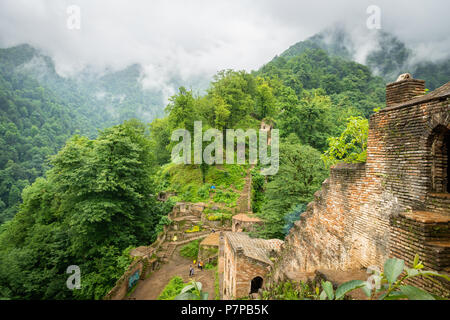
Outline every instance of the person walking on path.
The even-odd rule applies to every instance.
[[[194,267],[193,269],[192,265],[188,266],[190,267],[189,272],[189,277],[195,276],[194,275]]]

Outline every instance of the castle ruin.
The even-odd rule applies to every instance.
[[[249,296],[253,279],[261,276],[261,282],[268,281],[299,280],[301,274],[311,273],[319,269],[341,271],[378,266],[381,270],[385,259],[392,257],[402,258],[410,266],[417,252],[426,268],[443,273],[450,273],[450,104],[450,82],[431,93],[425,94],[425,82],[407,75],[386,86],[386,108],[372,115],[369,122],[369,133],[366,163],[339,164],[331,168],[330,176],[315,195],[315,199],[294,225],[281,248],[276,260],[269,258],[268,250],[259,252],[266,264],[258,263],[263,268],[272,270],[269,279],[265,279],[267,273],[256,268],[243,247],[253,245],[240,234],[226,234],[221,255],[225,254],[224,283],[224,298]],[[419,279],[414,283],[431,292],[448,296],[450,292],[450,282],[441,279],[437,283],[424,279]],[[239,259],[240,263],[233,266],[233,259]],[[235,279],[243,273],[246,279]],[[227,265],[230,258],[231,267]]]

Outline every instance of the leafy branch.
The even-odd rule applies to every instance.
[[[193,281],[188,285],[181,290],[180,294],[175,297],[174,300],[208,300],[208,292],[202,291],[202,283],[200,282]]]
[[[436,277],[440,277],[450,281],[450,277],[444,274],[440,274],[434,271],[423,271],[424,265],[419,261],[419,257],[416,253],[412,268],[406,267],[404,260],[393,258],[386,260],[384,267],[384,272],[377,274],[373,274],[369,279],[374,281],[353,280],[340,285],[334,293],[332,284],[328,281],[322,281],[322,291],[319,296],[320,300],[340,300],[344,299],[345,295],[356,289],[362,289],[366,296],[372,300],[378,296],[378,300],[396,300],[400,299],[419,300],[441,300],[445,298],[427,292],[415,286],[404,284],[408,280],[417,277],[423,277],[436,282]]]

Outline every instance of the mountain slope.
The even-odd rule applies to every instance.
[[[29,47],[0,51],[0,187],[0,223],[11,218],[17,210],[20,202],[22,189],[44,173],[47,167],[46,162],[48,156],[56,153],[70,136],[76,133],[93,134],[94,128],[88,118],[82,116],[68,106],[50,90],[43,87],[34,79],[21,72],[15,72],[16,67],[31,57]]]
[[[75,134],[85,135],[93,139],[99,130],[120,123],[127,119],[137,118],[147,122],[163,114],[164,103],[162,94],[144,90],[141,85],[141,67],[134,65],[120,71],[101,74],[87,71],[74,78],[65,78],[58,75],[52,60],[29,45],[22,45],[0,50],[0,223],[10,219],[17,211],[21,198],[22,189],[44,173],[48,167],[46,163],[49,156],[55,154],[64,144],[68,138]]]
[[[407,72],[412,73],[414,77],[426,80],[428,89],[433,90],[446,83],[450,77],[450,55],[445,59],[438,61],[429,61],[418,58],[416,52],[401,41],[395,36],[384,31],[372,30],[354,30],[350,31],[341,25],[337,25],[332,28],[329,28],[303,41],[296,43],[281,54],[280,57],[288,58],[300,55],[308,49],[322,49],[332,56],[337,56],[347,60],[353,60],[368,66],[374,74],[382,77],[387,82],[395,81],[399,74]]]
[[[337,56],[332,56],[322,49],[312,48],[303,48],[300,54],[296,55],[286,54],[274,59],[259,70],[257,74],[268,78],[281,80],[283,84],[293,89],[300,98],[303,90],[322,89],[330,96],[333,102],[333,106],[338,107],[343,104],[354,107],[363,115],[367,117],[372,113],[374,108],[380,107],[384,104],[385,98],[385,84],[382,78],[374,76],[369,68],[365,66],[352,61],[349,61]]]

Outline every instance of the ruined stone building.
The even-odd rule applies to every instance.
[[[196,259],[199,261],[203,261],[206,265],[206,263],[210,263],[213,261],[217,261],[219,249],[219,239],[220,233],[218,232],[214,232],[205,237],[200,243],[199,246],[198,258]]]
[[[257,225],[262,225],[263,221],[255,216],[250,214],[237,214],[232,217],[232,231],[235,232],[249,232],[254,231],[254,230]]]
[[[273,265],[271,258],[279,251],[283,241],[276,239],[272,240],[256,239],[250,238],[246,233],[238,232],[226,232],[222,234],[223,240],[221,258],[219,261],[219,272],[223,271],[224,276],[222,280],[222,298],[226,300],[245,297],[258,292],[262,287],[264,283],[264,278]]]
[[[417,252],[426,268],[443,273],[450,273],[450,233],[449,229],[450,211],[450,82],[431,93],[425,94],[425,81],[414,79],[409,75],[386,87],[387,107],[370,116],[367,161],[359,164],[338,164],[331,169],[330,176],[315,195],[315,201],[309,204],[307,210],[295,224],[286,239],[273,273],[273,281],[289,278],[294,274],[322,269],[335,270],[346,270],[372,266],[382,267],[385,260],[390,257],[402,258],[409,265]],[[442,280],[437,284],[427,280],[418,280],[415,284],[439,294],[450,294],[450,285],[448,281]]]

